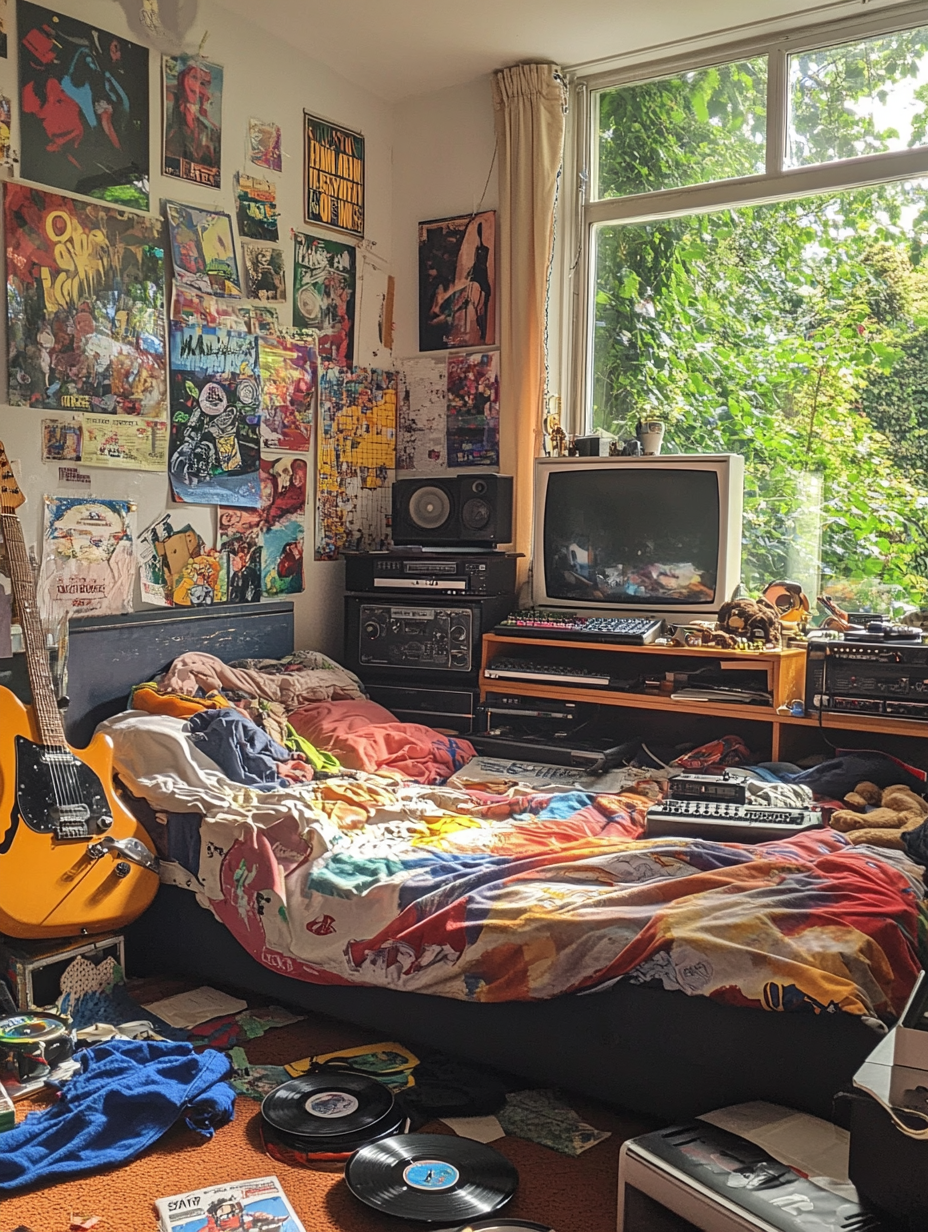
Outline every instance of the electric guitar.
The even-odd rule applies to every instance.
[[[33,702],[27,709],[10,690],[0,687],[0,932],[19,938],[51,938],[107,931],[126,925],[147,907],[158,889],[158,864],[145,832],[116,795],[113,786],[112,741],[105,735],[96,735],[86,749],[75,751],[67,743],[47,656],[45,636],[39,616],[33,575],[16,509],[25,502],[0,441],[0,525],[24,641]]]

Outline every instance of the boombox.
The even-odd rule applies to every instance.
[[[807,653],[806,708],[810,711],[831,711],[876,715],[913,720],[928,720],[928,646],[895,642],[862,643],[848,642],[819,642],[811,641]]]
[[[491,546],[512,541],[513,477],[493,474],[476,473],[467,475],[399,479],[394,482],[392,492],[392,540],[397,545]]]

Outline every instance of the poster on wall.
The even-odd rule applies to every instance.
[[[166,419],[151,420],[133,417],[84,414],[83,420],[82,462],[89,466],[161,472],[166,469],[167,459],[168,425]]]
[[[220,188],[221,162],[221,120],[223,77],[223,67],[194,55],[180,55],[162,57],[163,96],[163,175],[216,189]]]
[[[250,118],[247,129],[247,150],[250,161],[255,165],[274,172],[280,173],[282,169],[282,152],[281,129],[276,123]]]
[[[262,302],[282,302],[286,300],[286,279],[284,251],[280,248],[269,244],[242,242],[242,251],[246,294],[248,298]]]
[[[42,462],[81,462],[82,446],[82,418],[78,416],[43,418],[41,426],[42,452]]]
[[[418,231],[419,257],[419,351],[427,351],[454,348],[493,346],[496,341],[496,211],[487,211],[479,214],[420,223]]]
[[[270,181],[236,172],[235,181],[236,209],[239,235],[245,238],[277,242],[279,238],[276,188]]]
[[[226,555],[206,545],[202,537],[189,523],[180,524],[174,514],[165,514],[138,535],[137,550],[141,597],[144,602],[158,606],[204,606],[228,601],[228,559]]]
[[[314,337],[296,338],[269,335],[259,338],[259,353],[262,388],[261,441],[263,448],[303,453],[310,449],[314,402],[317,378],[317,355]]]
[[[446,463],[447,379],[447,365],[444,357],[417,356],[398,361],[399,394],[396,469],[425,472],[445,470]]]
[[[499,384],[497,351],[449,355],[447,370],[447,465],[452,468],[470,466],[497,467],[499,463]]]
[[[164,261],[161,220],[8,182],[4,188],[10,405],[72,411],[88,410],[153,418],[164,417],[166,397],[165,345],[163,315]]]
[[[228,555],[230,602],[251,602],[263,595],[270,598],[302,592],[304,588],[303,563],[308,466],[305,459],[264,456],[261,460],[262,501],[260,510],[219,509],[219,549]]]
[[[116,615],[131,611],[135,563],[134,555],[135,505],[131,501],[82,497],[45,496],[44,501],[43,547],[38,589],[43,616],[51,621],[66,615]]]
[[[8,14],[8,0],[0,0],[0,58],[6,59],[8,54],[9,17]]]
[[[365,220],[365,140],[362,135],[304,112],[304,181],[305,223],[312,225],[320,225],[363,237]]]
[[[378,551],[389,544],[389,520],[391,512],[391,489],[396,461],[396,374],[378,369],[346,369],[331,363],[322,365],[319,376],[320,421],[317,436],[317,527],[316,559],[335,560],[341,551]]]
[[[23,0],[19,0],[17,11],[19,51],[20,121],[20,176],[52,188],[69,191],[142,210],[149,208],[149,49],[89,24]]]
[[[169,201],[165,205],[172,250],[174,283],[182,289],[216,295],[222,297],[238,297],[242,294],[230,215],[225,212],[208,210]]]
[[[257,335],[173,322],[170,328],[170,405],[169,474],[175,501],[197,504],[219,504],[255,508],[260,505],[259,432],[261,395]]]
[[[293,323],[296,328],[318,331],[319,359],[350,367],[354,359],[356,274],[356,248],[352,245],[301,233],[294,233]]]

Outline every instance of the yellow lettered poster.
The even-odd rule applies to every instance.
[[[82,459],[85,465],[154,471],[165,471],[167,463],[168,427],[165,419],[152,420],[120,415],[97,415],[85,413],[83,417],[83,444]]]

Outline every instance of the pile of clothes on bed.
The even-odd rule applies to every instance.
[[[396,718],[365,698],[358,678],[320,654],[301,653],[280,661],[248,660],[229,666],[205,654],[183,654],[160,680],[134,689],[131,708],[101,725],[113,740],[118,777],[133,796],[162,856],[162,879],[191,889],[259,962],[311,982],[384,986],[478,1001],[537,999],[600,990],[621,978],[771,1011],[844,1012],[884,1022],[899,1013],[922,965],[919,944],[926,931],[924,869],[905,852],[850,843],[844,834],[825,827],[783,841],[752,846],[691,839],[641,839],[646,811],[678,767],[629,770],[607,791],[464,790],[445,781],[474,755],[469,743]],[[682,765],[733,764],[748,754],[734,738],[687,754]],[[751,772],[759,792],[781,777],[769,768]]]

